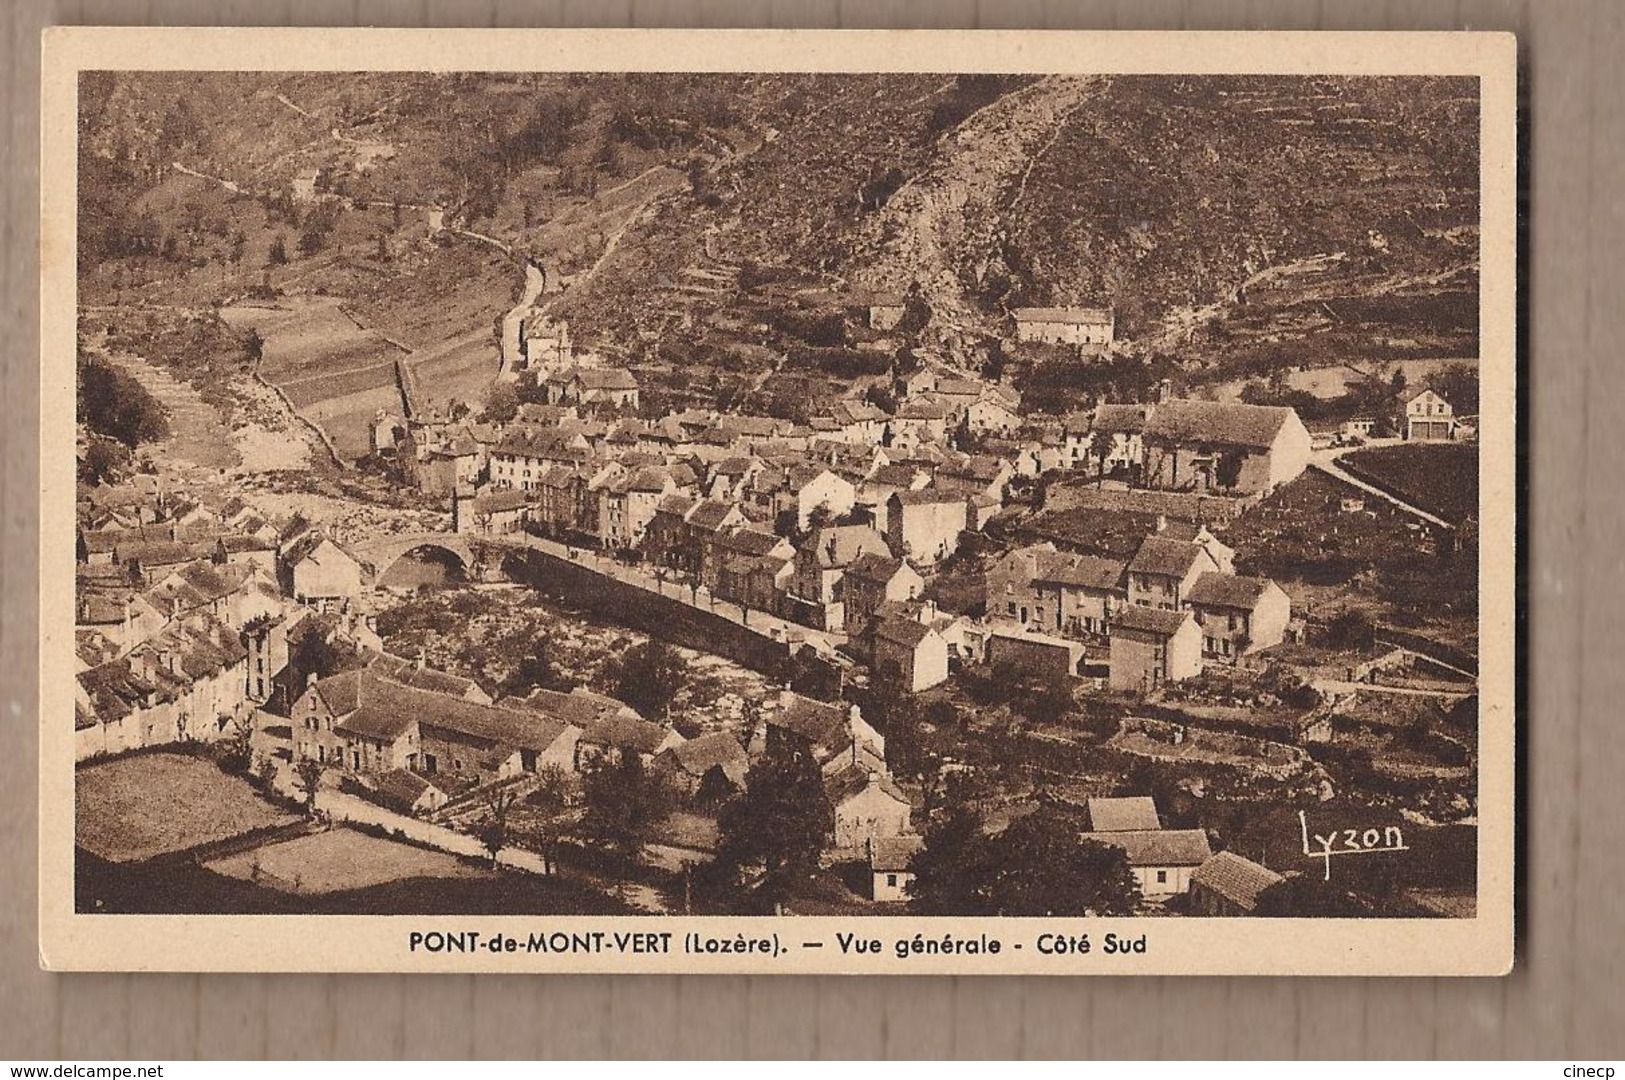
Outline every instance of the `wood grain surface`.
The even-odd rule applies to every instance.
[[[0,341],[3,467],[0,484],[0,1058],[744,1056],[775,1057],[999,1057],[1297,1056],[1594,1058],[1625,1055],[1625,821],[1617,789],[1625,770],[1625,666],[1615,653],[1625,601],[1625,507],[1617,477],[1625,396],[1625,274],[1625,5],[1617,3],[1310,0],[917,3],[840,0],[533,2],[522,0],[118,0],[15,3],[3,15],[5,213],[0,240],[5,322]],[[1521,743],[1520,930],[1516,974],[1500,980],[673,978],[51,975],[39,972],[35,945],[36,755],[37,199],[39,31],[45,24],[615,26],[1504,29],[1520,34],[1527,124],[1529,358],[1526,362],[1528,665]]]

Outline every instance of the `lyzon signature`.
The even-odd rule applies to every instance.
[[[1300,810],[1299,814],[1302,837],[1302,850],[1307,857],[1322,859],[1325,869],[1325,881],[1330,879],[1331,857],[1335,855],[1385,853],[1411,850],[1405,844],[1401,828],[1397,825],[1390,825],[1380,829],[1374,827],[1365,829],[1333,829],[1328,835],[1310,834],[1305,812]],[[1311,838],[1315,846],[1311,847]]]

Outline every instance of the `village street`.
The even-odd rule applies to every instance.
[[[521,532],[481,538],[487,542],[533,548],[572,562],[630,585],[677,600],[693,608],[711,613],[777,641],[807,643],[825,658],[836,658],[838,647],[846,642],[846,635],[816,629],[715,597],[705,586],[658,577],[640,565],[629,565],[592,549],[572,546]]]

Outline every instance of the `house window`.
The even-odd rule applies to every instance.
[[[890,873],[886,875],[886,886],[895,888],[898,883],[898,876],[894,873]]]
[[[1158,884],[1166,884],[1168,880],[1168,871],[1166,870],[1160,869],[1156,871],[1156,880]]]

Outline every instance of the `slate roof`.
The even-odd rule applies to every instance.
[[[714,542],[719,548],[734,554],[760,558],[768,556],[781,547],[784,539],[771,532],[758,528],[747,526],[740,526],[718,534]]]
[[[870,841],[869,850],[869,858],[871,870],[877,872],[907,872],[912,856],[924,847],[924,838],[917,836],[896,837],[876,838]]]
[[[691,524],[699,528],[715,530],[721,527],[725,521],[735,510],[734,505],[718,500],[705,500],[694,507],[687,520]]]
[[[860,766],[853,765],[824,776],[824,786],[831,805],[837,807],[849,799],[864,792],[873,782],[887,795],[900,803],[909,804],[909,800],[890,777],[879,771],[868,771]]]
[[[530,501],[526,493],[515,489],[495,488],[476,495],[473,503],[475,513],[481,514],[509,512],[527,507]]]
[[[1149,796],[1129,796],[1131,797],[1089,798],[1087,804],[1090,824],[1094,832],[1146,831],[1160,829],[1161,825],[1154,799]]]
[[[578,689],[567,693],[542,689],[537,689],[523,699],[510,699],[504,703],[552,716],[583,729],[607,719],[619,716],[636,717],[630,707],[615,699]]]
[[[847,708],[838,704],[826,704],[797,694],[791,696],[789,701],[769,722],[774,726],[794,732],[808,739],[817,746],[843,746],[850,743]]]
[[[941,489],[926,488],[921,490],[903,490],[894,493],[891,498],[903,506],[936,505],[966,502],[963,493],[951,492]]]
[[[1097,407],[1090,423],[1089,430],[1097,430],[1112,434],[1139,434],[1145,430],[1151,407],[1143,404],[1102,404]]]
[[[1191,880],[1192,886],[1200,885],[1222,896],[1246,911],[1252,911],[1264,889],[1285,880],[1281,875],[1257,863],[1228,851],[1221,851],[1211,856],[1194,871]]]
[[[913,619],[880,617],[874,620],[871,629],[874,636],[903,646],[912,650],[934,633],[933,629]]]
[[[1292,409],[1284,407],[1177,399],[1158,403],[1152,410],[1145,427],[1146,436],[1177,443],[1212,443],[1256,449],[1270,448],[1286,421],[1295,415]]]
[[[1126,565],[1121,561],[1086,555],[1074,555],[1057,552],[1041,552],[1035,557],[1036,571],[1033,580],[1037,582],[1105,591],[1116,591],[1120,589]]]
[[[1080,838],[1118,847],[1125,851],[1130,865],[1134,867],[1172,867],[1185,866],[1198,867],[1212,855],[1207,833],[1201,829],[1171,830],[1154,830],[1098,831],[1081,833]]]
[[[623,368],[576,368],[572,374],[585,390],[636,390],[639,385],[630,372]]]
[[[416,773],[398,768],[378,776],[375,782],[375,790],[380,800],[403,812],[410,812],[420,797],[430,789],[438,790],[432,783]]]
[[[1242,577],[1207,571],[1199,577],[1186,598],[1189,604],[1251,611],[1273,583],[1267,579]]]
[[[1128,572],[1182,578],[1188,574],[1197,560],[1205,555],[1205,550],[1198,544],[1153,535],[1145,538],[1127,567]]]
[[[1130,605],[1119,610],[1112,616],[1111,626],[1114,631],[1118,628],[1170,636],[1178,632],[1191,617],[1187,611],[1173,611],[1137,605]]]
[[[583,729],[581,741],[588,744],[633,751],[642,754],[653,754],[673,730],[640,718],[617,715],[602,718]]]
[[[1114,313],[1108,308],[1038,307],[1015,308],[1013,314],[1018,322],[1055,322],[1071,324],[1096,324],[1112,322]]]
[[[736,784],[742,782],[749,765],[748,757],[737,739],[725,732],[714,732],[686,741],[667,751],[682,771],[696,778],[702,778],[710,769],[720,767],[727,778]]]
[[[391,741],[408,732],[414,723],[513,748],[546,751],[570,725],[554,718],[512,708],[479,704],[451,694],[406,686],[369,670],[346,672],[317,682],[316,689],[336,717],[335,731]]]
[[[471,689],[477,689],[477,683],[472,679],[426,667],[418,668],[416,661],[385,653],[374,653],[366,666],[375,673],[412,688],[453,695],[462,697]]]
[[[897,419],[906,420],[923,420],[928,421],[945,419],[951,410],[942,404],[914,400],[905,403],[898,411],[896,415]]]
[[[903,560],[873,552],[865,552],[857,557],[847,568],[846,573],[848,577],[876,583],[889,582],[905,565]]]
[[[863,554],[890,555],[890,550],[881,534],[867,525],[825,526],[814,532],[806,542],[804,550],[810,550],[822,568],[841,568],[849,566]]]

